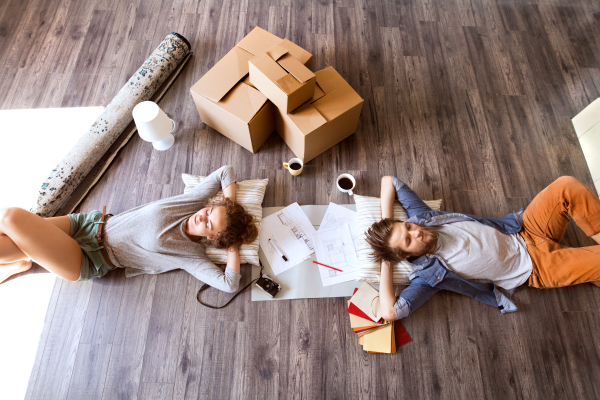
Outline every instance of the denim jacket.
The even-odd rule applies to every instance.
[[[408,316],[435,294],[439,290],[450,290],[470,297],[481,302],[498,308],[501,313],[518,311],[517,307],[509,298],[514,290],[508,292],[487,281],[463,279],[449,269],[442,258],[432,254],[427,254],[411,261],[414,271],[409,275],[410,285],[402,291],[394,306],[398,319]],[[462,221],[475,221],[507,234],[520,232],[523,224],[523,208],[501,218],[485,218],[472,215],[450,212],[434,211],[428,206],[404,183],[394,177],[393,182],[396,192],[397,199],[406,210],[409,217],[407,222],[425,226],[435,226]]]

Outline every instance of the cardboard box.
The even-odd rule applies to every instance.
[[[333,67],[329,67],[315,73],[317,84],[313,98],[308,102],[290,114],[285,114],[275,107],[276,123],[277,131],[296,156],[306,163],[355,132],[364,101],[340,75]]]
[[[241,82],[249,73],[249,66],[248,61],[260,53],[276,45],[286,49],[291,55],[309,68],[312,66],[312,55],[305,50],[285,39],[280,38],[260,28],[256,27],[230,51],[190,89],[193,98],[202,121],[225,136],[252,152],[256,152],[274,130],[274,108],[272,103],[268,101],[267,97],[251,85]]]
[[[313,97],[316,81],[316,75],[290,54],[284,46],[277,44],[260,53],[249,61],[249,76],[251,84],[264,94],[284,113],[290,113]]]

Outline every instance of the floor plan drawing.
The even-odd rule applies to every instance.
[[[357,212],[348,209],[337,204],[331,202],[328,207],[318,231],[348,225],[352,239],[354,249],[358,252],[359,248],[358,245],[359,241]]]
[[[281,212],[281,213],[276,214],[280,220],[282,224],[289,227],[291,231],[298,240],[302,240],[311,251],[312,252],[314,251],[314,247],[310,238],[306,234],[298,225],[294,223],[293,219]]]
[[[275,275],[276,275],[292,267],[309,258],[315,249],[312,236],[316,231],[306,215],[297,203],[294,203],[282,210],[263,219],[261,223],[261,229],[259,239],[260,246],[263,248],[266,255]],[[289,261],[284,261],[280,254],[269,241],[270,238]]]
[[[335,268],[342,271],[337,271],[331,268],[319,265],[319,269],[323,285],[326,286],[355,279],[358,271],[358,258],[354,246],[348,225],[345,225],[328,229],[321,229],[313,236],[315,245],[316,258],[318,262]]]

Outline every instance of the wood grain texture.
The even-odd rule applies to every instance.
[[[234,165],[238,180],[269,178],[263,205],[351,203],[353,199],[335,189],[335,177],[346,171],[356,176],[358,195],[378,196],[380,176],[392,174],[405,181],[423,198],[443,199],[442,209],[497,217],[526,206],[536,194],[560,175],[573,175],[596,191],[569,118],[600,96],[600,5],[594,0],[397,0],[251,0],[90,0],[9,0],[0,2],[0,109],[98,106],[107,104],[169,31],[181,32],[191,43],[194,56],[159,105],[179,123],[174,147],[161,153],[135,135],[77,209],[78,213],[106,207],[115,214],[152,201],[182,193],[181,173],[205,175],[225,164]],[[79,284],[57,281],[38,346],[26,398],[235,399],[357,399],[378,398],[543,399],[600,398],[600,289],[587,285],[553,290],[521,289],[514,295],[521,312],[502,315],[496,310],[451,292],[440,292],[404,322],[413,340],[395,355],[366,354],[361,349],[347,319],[343,299],[314,299],[274,302],[251,302],[249,293],[242,294],[228,308],[218,311],[199,306],[195,296],[202,283],[182,271],[128,279],[118,270],[100,280]],[[275,132],[254,155],[202,124],[188,89],[256,25],[303,46],[314,55],[313,71],[332,65],[365,100],[357,132],[307,164],[301,176],[293,177],[280,166],[294,155]],[[593,244],[572,222],[561,243],[575,247]],[[209,288],[201,298],[210,304],[223,304],[232,296]],[[250,281],[250,267],[242,266],[242,285]]]

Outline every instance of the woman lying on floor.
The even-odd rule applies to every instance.
[[[71,281],[82,281],[102,276],[114,268],[125,268],[125,276],[130,277],[142,274],[156,274],[176,269],[186,270],[196,278],[218,289],[228,292],[236,292],[240,279],[239,246],[243,243],[250,243],[258,236],[258,230],[252,218],[241,205],[235,203],[236,188],[234,169],[229,166],[224,166],[210,175],[188,193],[160,200],[134,208],[115,216],[106,215],[106,222],[102,223],[103,213],[96,211],[86,214],[76,214],[45,219],[20,208],[0,209],[0,282],[17,273],[31,268],[31,259],[63,279]],[[228,250],[227,264],[224,272],[207,258],[204,246],[208,244]],[[206,208],[207,203],[221,188],[225,196],[224,202]],[[100,229],[100,245],[97,235]]]

